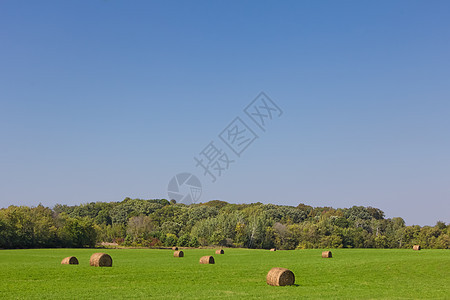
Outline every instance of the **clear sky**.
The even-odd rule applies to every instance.
[[[356,204],[381,208],[388,217],[402,216],[407,224],[433,225],[439,220],[450,223],[450,1],[68,1],[4,1],[0,3],[0,206],[74,204],[96,201],[120,201],[126,198],[167,198],[168,183],[177,173],[188,172],[197,176],[203,187],[200,202],[218,199],[233,203],[259,202],[292,205],[304,203],[314,206],[350,207]],[[258,136],[238,157],[218,137],[237,116]],[[234,162],[213,182],[194,161],[211,141]],[[263,132],[245,113],[244,108],[264,91],[283,112],[281,116],[274,115]]]

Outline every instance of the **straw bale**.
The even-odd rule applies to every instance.
[[[79,263],[77,258],[73,256],[71,256],[64,258],[61,262],[61,264],[74,264],[78,265]]]
[[[180,250],[181,251],[175,251],[174,253],[174,257],[184,257],[184,252]]]
[[[90,266],[103,267],[111,267],[112,265],[112,259],[110,255],[103,253],[94,253],[90,258]]]
[[[332,258],[332,254],[331,251],[323,251],[322,254],[322,258]]]
[[[205,256],[201,257],[199,262],[201,263],[199,264],[214,264],[215,262],[213,256]]]
[[[276,267],[271,269],[268,273],[266,277],[266,280],[267,284],[274,286],[280,286],[293,285],[295,282],[295,277],[292,271],[289,270],[285,268]]]

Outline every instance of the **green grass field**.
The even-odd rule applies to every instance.
[[[240,299],[297,299],[301,298],[368,299],[450,299],[450,250],[426,250],[334,249],[332,259],[321,258],[321,250],[299,250],[270,252],[266,250],[225,249],[225,255],[215,255],[213,249],[184,249],[184,258],[174,258],[172,250],[130,249],[35,249],[31,250],[0,250],[0,298],[11,299],[143,299],[154,298],[177,299],[217,299],[221,298]],[[273,267],[284,267],[293,271],[296,277],[296,285],[283,287],[268,286],[265,281],[266,274]],[[95,252],[105,252],[113,257],[113,268],[89,267],[89,256]],[[60,261],[65,257],[74,255],[79,259],[81,265],[61,265]],[[216,261],[215,265],[199,265],[199,258],[204,255],[213,255]]]

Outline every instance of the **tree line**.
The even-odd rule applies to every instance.
[[[93,247],[100,242],[112,242],[126,246],[145,247],[180,246],[184,247],[219,246],[257,248],[297,249],[318,248],[409,248],[418,243],[424,248],[450,249],[450,226],[440,221],[434,226],[406,226],[403,218],[385,218],[384,212],[377,208],[358,206],[347,208],[317,207],[301,204],[296,207],[261,203],[243,204],[233,204],[218,200],[197,204],[186,205],[163,199],[142,200],[127,198],[120,202],[95,202],[72,206],[58,204],[52,208],[39,205],[37,207],[15,206],[0,209],[0,248]]]

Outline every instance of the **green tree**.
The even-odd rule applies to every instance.
[[[84,218],[73,218],[66,216],[61,216],[63,225],[58,232],[61,239],[63,243],[66,247],[94,247],[96,242],[97,234],[92,220],[86,217]]]

